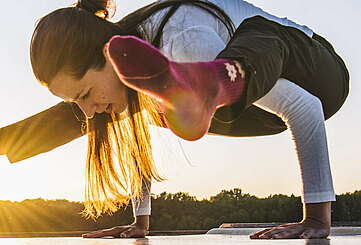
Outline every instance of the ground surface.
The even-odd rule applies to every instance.
[[[222,235],[188,235],[186,236],[153,236],[143,239],[93,239],[71,238],[13,238],[5,239],[7,238],[0,239],[0,244],[3,245],[224,245],[249,245],[253,244],[260,245],[267,244],[274,245],[278,244],[297,245],[357,245],[361,244],[361,235],[351,236],[332,236],[328,239],[292,240],[250,240],[248,236]]]

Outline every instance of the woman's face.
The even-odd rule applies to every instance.
[[[121,82],[115,72],[112,66],[107,59],[105,66],[100,70],[96,70],[92,69],[88,70],[84,77],[79,80],[74,79],[71,75],[61,72],[57,74],[50,84],[49,89],[54,95],[60,97],[65,101],[74,102],[79,106],[87,118],[92,118],[95,114],[104,112],[111,113],[111,112],[120,113],[124,111],[127,107],[126,88]]]

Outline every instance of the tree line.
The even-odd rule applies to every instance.
[[[194,196],[181,192],[173,194],[167,192],[152,196],[151,230],[206,230],[217,227],[223,223],[251,223],[276,222],[284,223],[301,221],[302,215],[302,205],[300,197],[292,195],[288,196],[279,194],[270,196],[266,198],[261,198],[243,192],[238,188],[230,190],[224,190],[208,199],[198,200]],[[86,219],[80,215],[84,207],[81,202],[73,202],[61,199],[55,200],[46,200],[39,198],[24,200],[20,202],[0,201],[0,232],[53,232],[76,231],[87,231],[101,229],[133,222],[132,210],[131,206],[119,210],[112,215],[104,215],[96,220]],[[332,203],[332,222],[346,222],[361,221],[361,190],[353,193],[348,193],[337,196],[337,201]]]

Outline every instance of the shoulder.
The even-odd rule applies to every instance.
[[[200,25],[187,28],[182,31],[178,33],[171,35],[163,36],[168,39],[164,42],[165,44],[162,48],[163,53],[172,60],[180,62],[193,62],[213,60],[217,55],[220,52],[226,47],[226,43],[217,32],[205,25]]]

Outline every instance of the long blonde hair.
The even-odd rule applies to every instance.
[[[97,218],[103,213],[111,213],[117,210],[120,206],[128,204],[131,198],[141,198],[142,180],[162,180],[157,171],[153,161],[149,130],[149,124],[165,127],[164,122],[158,108],[158,104],[147,96],[139,94],[129,88],[127,92],[128,108],[123,114],[98,114],[92,119],[87,122],[88,144],[88,151],[86,163],[85,209],[83,213],[86,217]],[[89,0],[81,0],[77,6],[59,9],[41,18],[36,27],[31,40],[30,54],[33,71],[37,79],[44,85],[48,87],[55,76],[61,71],[70,72],[75,78],[80,79],[90,69],[101,69],[105,63],[105,59],[102,53],[102,49],[106,42],[113,36],[127,34],[119,26],[104,19],[108,15],[107,8],[109,1]],[[102,12],[103,17],[94,14]],[[87,5],[89,9],[84,9]]]
[[[100,114],[95,118],[88,121],[88,151],[86,169],[86,176],[87,182],[85,194],[85,206],[84,215],[90,217],[97,217],[103,213],[111,213],[117,210],[120,206],[128,204],[131,198],[136,199],[142,197],[142,183],[145,179],[149,181],[153,179],[158,181],[162,180],[157,171],[153,161],[149,130],[149,125],[153,125],[164,126],[163,118],[159,113],[158,104],[147,96],[128,89],[128,109],[121,114]]]
[[[182,4],[191,4],[202,9],[220,19],[226,26],[230,34],[235,30],[231,20],[219,7],[205,0],[172,0],[156,2],[134,12],[117,23],[113,23],[107,20],[109,12],[116,7],[112,0],[78,0],[75,6],[58,9],[43,17],[37,24],[32,37],[30,49],[30,55],[33,71],[36,77],[43,85],[48,86],[51,81],[59,72],[64,71],[70,72],[75,78],[81,79],[89,69],[101,69],[106,64],[102,51],[104,45],[113,35],[133,35],[146,40],[158,47],[161,39],[162,29],[171,15]],[[95,218],[100,216],[103,212],[110,213],[115,211],[122,205],[128,204],[131,198],[141,198],[142,180],[162,180],[157,171],[153,161],[149,130],[149,124],[162,127],[166,127],[156,102],[146,96],[129,89],[128,94],[128,108],[123,114],[97,114],[94,119],[87,121],[88,149],[86,167],[85,209],[83,213],[85,216]],[[158,11],[172,6],[171,10],[153,31],[158,33],[153,40],[147,40],[149,36],[138,27],[147,18]]]

